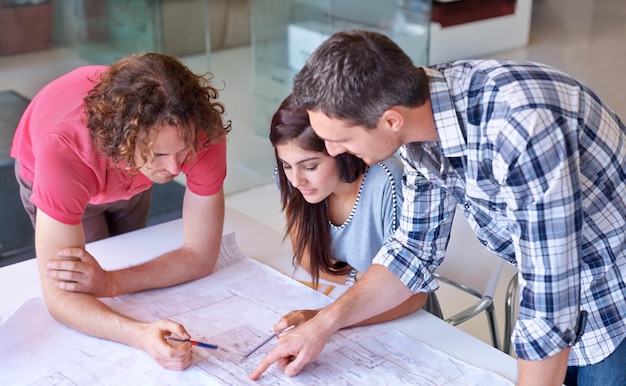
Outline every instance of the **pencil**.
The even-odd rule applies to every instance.
[[[276,332],[271,333],[268,337],[246,354],[242,355],[241,360],[241,362],[245,361],[245,360],[258,350],[269,342],[276,337],[286,331],[290,330],[295,326],[290,326],[288,327],[283,329]]]
[[[241,357],[241,362],[242,362],[270,341],[278,335],[278,333],[274,332],[249,352]]]
[[[205,343],[193,340],[187,339],[181,339],[170,336],[167,336],[166,340],[167,339],[172,341],[179,342],[183,343],[188,342],[192,345],[209,349],[216,350],[218,349],[218,346],[213,344]]]

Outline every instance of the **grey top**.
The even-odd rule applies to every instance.
[[[371,265],[372,260],[386,240],[392,235],[399,224],[399,218],[401,211],[403,198],[402,193],[402,186],[403,164],[397,158],[392,157],[369,167],[362,182],[358,196],[351,213],[346,222],[338,226],[330,224],[333,258],[339,261],[346,262],[359,271],[365,271]]]

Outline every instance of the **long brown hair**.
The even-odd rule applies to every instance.
[[[310,273],[314,282],[317,286],[320,271],[331,274],[338,275],[347,274],[349,268],[345,262],[334,262],[331,250],[331,242],[328,218],[327,198],[316,204],[308,203],[298,189],[293,188],[285,174],[282,163],[277,153],[276,146],[293,141],[296,145],[308,151],[312,151],[329,155],[325,147],[324,141],[315,134],[310,125],[306,110],[296,108],[292,97],[288,96],[274,114],[271,122],[269,138],[275,149],[275,156],[277,164],[277,174],[280,190],[282,207],[287,219],[287,228],[285,236],[290,236],[294,249],[294,256],[293,260],[295,267],[300,265],[304,254],[308,251],[310,258]],[[344,153],[335,157],[340,179],[343,182],[350,183],[356,181],[365,171],[367,166],[363,160],[351,154]]]

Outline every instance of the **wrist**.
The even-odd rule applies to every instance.
[[[332,304],[330,305],[319,310],[319,311],[312,320],[319,324],[317,326],[318,335],[325,335],[327,340],[333,333],[346,326],[345,321],[347,316],[344,311],[343,307],[336,308]]]
[[[105,284],[105,288],[103,288],[104,293],[95,297],[114,297],[124,295],[129,292],[124,292],[126,288],[122,288],[121,284],[123,279],[121,276],[121,272],[117,271],[105,271],[103,280]]]

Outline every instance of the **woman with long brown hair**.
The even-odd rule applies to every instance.
[[[403,171],[401,162],[393,157],[369,166],[360,158],[347,153],[332,157],[327,153],[324,141],[315,134],[310,125],[307,112],[294,107],[291,97],[287,97],[273,116],[270,129],[270,140],[274,146],[277,164],[275,178],[280,189],[282,206],[287,218],[286,236],[290,237],[294,251],[294,265],[299,266],[309,272],[316,286],[320,279],[351,286],[370,265],[371,261],[385,241],[392,236],[398,225],[402,202],[401,180]],[[427,298],[427,293],[415,295],[398,307],[362,323],[366,324],[385,321],[413,312],[423,306]],[[316,314],[316,310],[297,310],[288,314],[274,327],[278,329],[301,323]]]

